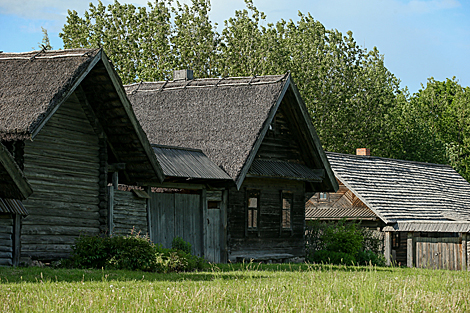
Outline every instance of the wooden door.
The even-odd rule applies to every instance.
[[[192,244],[192,254],[199,256],[203,256],[202,236],[202,221],[201,196],[197,194],[179,194],[157,193],[150,193],[149,207],[151,234],[151,239],[154,243],[159,244],[166,248],[171,248],[173,238],[179,237]]]
[[[416,237],[416,267],[424,268],[437,269],[460,270],[462,269],[462,240],[458,237],[434,238],[420,237]]]

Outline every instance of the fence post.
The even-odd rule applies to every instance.
[[[391,232],[387,231],[385,232],[384,241],[384,254],[386,262],[386,266],[390,266],[391,264]]]
[[[461,247],[462,253],[462,264],[461,266],[463,271],[467,270],[468,266],[467,265],[467,233],[463,232],[462,234],[461,232],[462,238],[462,249]]]
[[[413,236],[413,232],[408,232],[407,241],[407,267],[411,268],[413,267],[414,243]]]

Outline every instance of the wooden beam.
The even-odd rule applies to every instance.
[[[118,176],[119,172],[118,171],[114,171],[116,172],[113,172],[112,177],[112,183],[114,190],[118,190],[119,181]]]
[[[461,232],[462,240],[462,263],[461,268],[462,266],[462,271],[464,271],[468,270],[467,257],[467,233],[463,232],[462,234]]]
[[[13,252],[12,265],[14,266],[18,266],[19,264],[20,257],[21,253],[21,216],[18,214],[13,214],[13,223],[14,221],[13,230]]]
[[[152,216],[151,208],[152,200],[152,194],[151,187],[147,186],[146,189],[146,191],[149,196],[149,197],[146,202],[147,220],[148,234],[151,241],[154,237],[153,236],[154,229],[153,231]]]
[[[109,236],[112,236],[114,227],[114,187],[112,186],[108,186],[108,208],[107,212],[108,216],[108,232]]]
[[[407,267],[412,268],[413,266],[413,262],[414,242],[414,233],[412,232],[408,232],[407,235]]]
[[[107,171],[110,172],[117,172],[121,170],[125,170],[126,166],[126,163],[115,163],[113,164],[107,164]]]
[[[203,250],[202,248],[203,253],[203,257],[205,257],[209,254],[206,252],[208,248],[207,232],[208,222],[209,222],[207,214],[208,207],[207,204],[206,190],[205,188],[201,190],[201,197],[200,202],[201,200],[202,216],[202,231],[203,241],[202,239],[203,245]]]
[[[392,251],[391,240],[391,232],[387,232],[389,231],[385,232],[384,241],[384,254],[386,262],[386,266],[390,266],[391,264],[391,255]]]

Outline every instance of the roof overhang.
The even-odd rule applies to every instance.
[[[382,231],[415,232],[470,232],[470,221],[438,221],[420,220],[415,221],[411,221],[397,222],[395,224],[384,227]]]

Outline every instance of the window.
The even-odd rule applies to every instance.
[[[208,209],[220,209],[220,201],[208,201]]]
[[[400,246],[400,233],[398,232],[393,232],[392,235],[392,249],[398,249]]]
[[[320,192],[318,195],[318,200],[321,201],[328,201],[329,199],[329,194],[326,192]]]
[[[282,229],[286,230],[287,229],[291,230],[291,217],[293,202],[293,193],[283,192],[282,195],[282,204],[281,221],[281,225]]]
[[[250,190],[248,191],[247,192],[247,229],[250,230],[257,230],[258,228],[259,202],[260,194],[259,190]]]

